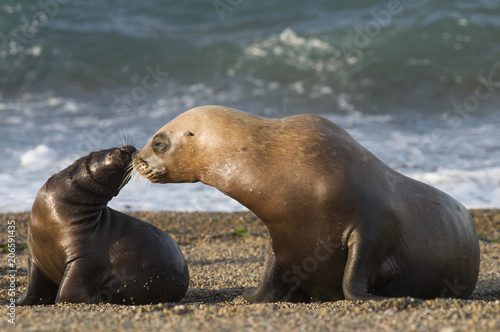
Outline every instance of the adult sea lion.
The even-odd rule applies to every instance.
[[[185,294],[189,283],[188,269],[182,253],[176,242],[165,232],[147,223],[107,207],[107,203],[118,194],[122,186],[126,184],[132,171],[131,156],[136,150],[132,145],[94,152],[80,159],[48,180],[38,193],[33,205],[28,237],[29,256],[28,261],[28,286],[17,305],[32,305],[68,302],[132,304],[142,304],[179,301]]]
[[[217,189],[241,203],[262,219],[269,229],[270,245],[262,281],[254,292],[243,294],[249,302],[308,301],[312,298],[322,301],[348,300],[376,300],[388,297],[410,296],[421,298],[450,297],[468,298],[476,285],[479,267],[479,248],[474,224],[468,211],[457,201],[441,191],[400,174],[383,163],[358,143],[341,127],[319,116],[311,115],[297,115],[282,119],[268,119],[220,106],[205,106],[189,110],[168,123],[155,134],[145,147],[133,155],[134,169],[148,180],[159,183],[200,181]]]

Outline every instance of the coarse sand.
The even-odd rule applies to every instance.
[[[218,213],[135,212],[131,214],[168,232],[179,244],[189,265],[191,282],[187,294],[181,302],[134,306],[101,304],[97,305],[71,304],[32,306],[9,308],[10,299],[9,292],[10,284],[7,247],[8,239],[8,223],[15,224],[16,261],[15,286],[16,299],[25,290],[27,281],[27,265],[26,240],[30,217],[29,213],[15,213],[0,214],[0,245],[3,249],[1,261],[0,330],[45,331],[117,331],[126,330],[149,331],[158,330],[191,331],[203,330],[224,331],[252,330],[313,331],[333,330],[338,331],[500,331],[500,210],[492,209],[470,210],[475,220],[481,251],[481,262],[479,279],[474,293],[468,300],[446,299],[423,300],[411,298],[396,298],[379,302],[369,301],[341,301],[333,302],[250,304],[241,296],[245,288],[256,287],[262,273],[268,242],[268,232],[262,221],[250,212]]]

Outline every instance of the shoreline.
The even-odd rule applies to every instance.
[[[83,328],[94,331],[108,330],[171,329],[178,331],[214,329],[221,330],[257,330],[274,329],[297,330],[319,330],[334,329],[344,331],[362,329],[395,331],[399,330],[488,331],[500,329],[500,209],[470,209],[476,225],[481,249],[481,266],[479,278],[475,291],[468,300],[448,299],[423,300],[410,298],[396,298],[379,302],[367,301],[341,301],[333,302],[250,304],[240,296],[246,288],[256,287],[261,278],[268,242],[267,228],[252,212],[126,212],[164,230],[176,240],[184,254],[190,270],[190,286],[184,299],[179,303],[129,306],[102,304],[95,305],[71,304],[19,307],[15,307],[16,325],[8,323],[8,307],[7,254],[3,252],[0,301],[1,328],[24,330],[79,330]],[[16,226],[16,298],[26,288],[26,239],[30,216],[29,212],[19,213],[0,213],[0,243],[3,247],[7,242],[7,222],[14,219]]]

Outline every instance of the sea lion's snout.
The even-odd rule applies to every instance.
[[[134,170],[140,175],[144,177],[148,177],[147,176],[151,171],[147,163],[140,155],[140,151],[135,151],[132,155],[132,162]]]
[[[107,151],[105,157],[105,161],[107,165],[112,165],[121,168],[129,166],[132,162],[132,154],[138,150],[132,145],[128,145],[120,148],[113,148]]]
[[[134,146],[130,145],[128,145],[121,147],[119,150],[128,154],[130,157],[137,152],[137,150]]]
[[[144,158],[142,152],[144,150],[140,150],[133,153],[131,162],[133,166],[134,171],[141,176],[154,183],[165,183],[164,178],[168,176],[168,172],[166,167],[160,167],[162,168],[154,167],[155,163],[151,164],[151,158]]]
[[[120,147],[122,148],[114,148],[112,152],[109,154],[112,154],[116,156],[120,156],[131,160],[132,158],[133,153],[138,150],[133,146],[129,145],[125,146]]]
[[[131,163],[133,155],[137,150],[134,146],[130,145],[126,145],[128,146],[124,146],[119,149],[116,150],[115,153],[118,153],[123,162],[124,162],[127,164]]]
[[[138,166],[142,161],[142,160],[139,155],[140,151],[135,151],[132,155],[132,159],[133,167],[135,168],[139,167]]]

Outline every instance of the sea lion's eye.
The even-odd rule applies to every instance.
[[[154,142],[153,145],[153,149],[156,151],[160,152],[164,150],[166,146],[166,144],[160,141],[156,142]]]
[[[163,152],[168,148],[170,141],[170,139],[163,133],[158,133],[153,137],[152,144],[152,149],[156,152]]]

